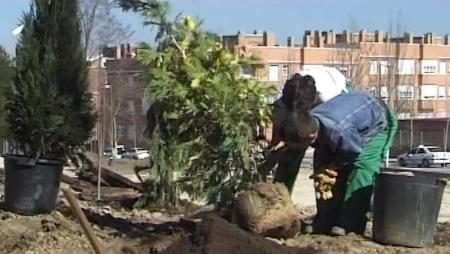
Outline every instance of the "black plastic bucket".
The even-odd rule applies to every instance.
[[[61,176],[63,168],[62,162],[54,161],[40,160],[33,165],[29,163],[31,159],[24,157],[7,155],[5,157],[5,206],[6,210],[16,213],[26,215],[33,215],[52,212],[56,206],[56,201],[59,190]]]
[[[445,185],[445,181],[425,174],[415,175],[411,173],[401,173],[383,172],[377,176],[375,185],[374,198],[373,225],[373,239],[378,242],[385,244],[412,247],[425,247],[433,244],[433,240],[436,230],[436,225],[438,217]]]

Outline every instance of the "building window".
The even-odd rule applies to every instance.
[[[130,125],[129,127],[128,125],[127,132],[127,137],[129,140],[133,140],[135,136],[136,131],[135,130],[135,126]]]
[[[370,65],[369,69],[369,73],[370,75],[374,75],[378,74],[378,62],[376,61],[369,61],[369,65]]]
[[[322,65],[304,65],[299,67],[301,68],[299,69],[306,70],[315,69],[321,66]],[[330,66],[333,67],[334,67],[334,65]]]
[[[337,67],[338,70],[347,78],[349,78],[349,70],[347,66],[340,66],[342,67]]]
[[[269,68],[269,81],[279,81],[279,66],[277,65],[270,65]]]
[[[370,87],[370,93],[377,97],[381,98],[382,99],[387,99],[388,95],[387,88],[386,86],[379,86],[375,85]],[[378,89],[376,88],[379,87]]]
[[[438,61],[434,60],[423,60],[422,63],[422,73],[425,74],[430,74],[437,73],[438,69]]]
[[[399,60],[398,73],[398,74],[403,75],[410,75],[415,74],[415,60],[407,60],[401,59],[403,60]]]
[[[446,74],[447,70],[447,62],[443,61],[439,62],[439,73],[442,74]]]
[[[389,64],[388,61],[380,61],[380,74],[383,75],[387,75],[388,73],[389,68]]]
[[[424,66],[423,71],[423,73],[436,73],[436,67],[434,66]]]
[[[148,100],[148,98],[144,96],[144,98],[141,98],[141,105],[143,114],[145,114],[147,110],[148,110],[150,106]]]
[[[146,113],[147,111],[154,102],[155,101],[153,97],[154,96],[149,95],[148,93],[144,93],[143,99],[142,97],[141,100],[142,114],[146,115]]]
[[[398,97],[401,99],[412,99],[414,94],[413,87],[412,85],[399,85],[398,88]]]
[[[255,77],[255,68],[252,66],[248,64],[249,65],[244,65],[242,68],[242,76],[246,78],[250,78]]]
[[[450,61],[447,61],[446,64],[446,69],[447,73],[450,73]]]
[[[386,99],[390,96],[389,95],[388,91],[387,86],[381,86],[380,95],[380,96],[382,99]]]
[[[127,85],[131,87],[134,85],[134,79],[132,75],[128,75],[127,77],[128,81],[127,79]]]
[[[428,85],[422,85],[421,88],[421,99],[424,100],[431,100],[436,99],[438,91],[438,89],[436,85],[430,84],[426,84]]]
[[[441,98],[445,98],[446,96],[446,86],[441,86],[443,85],[439,86],[438,91],[438,97]]]
[[[134,101],[132,100],[128,100],[128,112],[130,113],[134,113],[134,109],[135,109],[134,105]]]
[[[289,75],[289,66],[287,65],[283,65],[282,67],[283,81],[286,81],[288,79]]]
[[[118,118],[116,121],[117,126],[116,124],[117,127],[116,134],[118,138],[123,137],[124,135],[124,131],[125,127]]]
[[[106,58],[102,58],[100,59],[102,68],[106,68],[107,66],[107,59]]]

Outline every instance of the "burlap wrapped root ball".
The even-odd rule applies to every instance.
[[[234,210],[234,221],[242,228],[266,237],[283,238],[288,238],[293,236],[300,232],[300,215],[298,211],[295,207],[290,197],[288,190],[283,184],[277,183],[258,183],[249,190],[239,194],[236,200]]]

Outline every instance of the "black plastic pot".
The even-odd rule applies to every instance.
[[[27,215],[33,215],[52,212],[56,206],[56,201],[59,190],[60,182],[63,166],[59,161],[38,160],[34,165],[30,163],[30,158],[18,156],[5,155],[5,208],[9,211],[20,214]]]
[[[375,185],[374,198],[373,227],[373,239],[378,242],[385,244],[412,247],[424,247],[433,244],[433,240],[436,230],[436,225],[442,199],[444,189],[446,182],[435,177],[424,174],[417,175],[404,173],[383,172],[377,176]]]

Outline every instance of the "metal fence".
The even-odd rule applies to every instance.
[[[390,156],[396,156],[404,152],[406,152],[420,145],[426,145],[439,146],[444,148],[449,149],[449,141],[446,137],[447,133],[445,128],[440,130],[427,131],[425,130],[418,130],[412,131],[408,130],[400,129],[397,133],[390,151]]]

